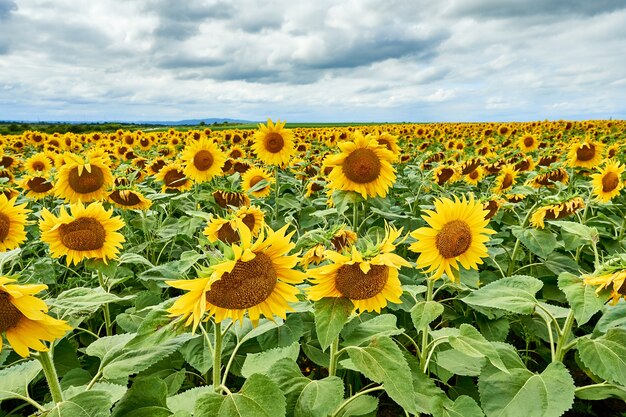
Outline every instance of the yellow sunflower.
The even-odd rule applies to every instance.
[[[496,179],[494,191],[495,193],[500,194],[509,189],[515,184],[515,180],[517,176],[517,172],[512,165],[506,165],[502,167],[498,176]]]
[[[330,250],[324,251],[324,257],[332,262],[314,269],[308,269],[307,273],[313,285],[305,290],[309,299],[315,301],[328,297],[343,297],[351,300],[358,312],[373,311],[380,312],[389,302],[400,303],[400,297],[403,291],[398,276],[400,267],[411,267],[410,263],[398,255],[393,253],[395,246],[394,242],[398,239],[402,231],[388,226],[384,239],[372,250],[365,256],[354,245],[349,256]]]
[[[376,139],[369,136],[365,137],[357,130],[352,141],[346,141],[339,144],[341,154],[329,156],[325,162],[325,166],[332,167],[329,177],[329,186],[336,190],[353,191],[360,194],[364,198],[380,196],[385,197],[389,189],[394,183],[396,179],[395,171],[390,162],[394,160],[394,154],[386,148],[379,145]]]
[[[65,208],[61,207],[59,217],[55,216],[46,209],[42,211],[42,218],[39,224],[41,231],[41,240],[49,245],[52,258],[57,258],[65,255],[67,264],[77,264],[85,258],[94,259],[101,259],[106,263],[108,259],[115,259],[125,239],[122,234],[117,231],[125,225],[124,221],[118,216],[112,217],[113,210],[106,211],[100,202],[94,202],[86,207],[79,203],[70,206],[71,215],[66,212]]]
[[[621,176],[624,171],[625,167],[620,165],[620,163],[615,160],[611,160],[599,171],[601,172],[591,175],[592,179],[593,192],[597,200],[604,202],[607,202],[619,194],[624,185],[623,181],[621,180]]]
[[[45,177],[28,175],[19,180],[18,185],[26,192],[26,196],[35,200],[39,200],[45,197],[50,194],[54,187],[53,182]]]
[[[187,177],[197,182],[205,182],[209,181],[216,176],[221,175],[223,166],[227,158],[226,156],[213,141],[205,137],[198,140],[187,145],[182,153],[181,158],[185,167],[184,172]]]
[[[571,147],[568,153],[569,164],[573,167],[593,168],[601,163],[602,157],[602,153],[604,148],[604,144],[587,140],[582,143],[574,143]]]
[[[518,146],[522,152],[527,153],[531,152],[539,148],[539,142],[535,136],[531,134],[524,134],[519,138],[518,142]]]
[[[575,197],[569,200],[555,204],[544,206],[535,210],[531,216],[530,223],[533,227],[540,228],[544,228],[545,226],[544,220],[558,220],[574,214],[578,210],[586,206],[583,199],[579,197]]]
[[[255,326],[262,315],[271,320],[276,315],[286,320],[286,312],[291,309],[288,303],[298,301],[297,296],[299,290],[293,286],[304,281],[305,274],[293,269],[300,259],[296,256],[286,254],[296,246],[290,240],[294,232],[285,235],[288,225],[275,232],[268,228],[267,238],[263,233],[253,243],[251,234],[244,228],[240,229],[241,244],[232,246],[233,258],[211,266],[208,271],[209,276],[192,280],[166,281],[168,285],[191,292],[180,297],[168,311],[174,316],[181,316],[187,318],[186,325],[193,323],[194,331],[205,313],[219,323],[227,318],[237,321],[242,321],[246,311]]]
[[[114,204],[117,207],[124,210],[147,210],[152,206],[152,201],[144,197],[139,191],[128,189],[117,189],[108,194],[108,200]]]
[[[28,357],[31,349],[38,351],[47,351],[48,349],[41,341],[52,342],[56,339],[61,338],[72,328],[64,321],[55,319],[47,315],[48,308],[44,301],[33,295],[47,289],[47,285],[22,285],[16,284],[14,279],[2,276],[0,280],[0,352],[3,344],[2,333],[6,336],[8,342],[16,353],[23,357]]]
[[[242,227],[245,228],[247,227],[239,217],[235,217],[230,219],[218,217],[213,217],[209,222],[203,232],[203,233],[211,243],[221,241],[228,244],[239,243],[240,239],[239,231]]]
[[[317,265],[322,262],[325,258],[324,257],[324,252],[327,250],[323,244],[317,244],[312,247],[303,254],[301,259],[300,264],[303,268],[307,268],[311,264]]]
[[[334,233],[330,240],[336,251],[340,252],[347,248],[349,248],[356,243],[358,238],[357,234],[353,231],[345,228],[346,227],[342,227]]]
[[[598,286],[596,290],[596,296],[603,290],[611,286],[611,305],[615,305],[622,298],[626,299],[626,286],[623,285],[626,278],[626,270],[618,270],[596,276],[592,275],[583,275],[584,283],[587,285]]]
[[[222,190],[216,190],[212,194],[216,202],[220,207],[224,208],[228,208],[230,206],[237,207],[250,206],[250,200],[247,194],[237,192],[233,192]]]
[[[262,168],[255,168],[257,167],[248,169],[242,176],[241,187],[244,192],[251,193],[254,197],[261,198],[268,196],[271,191],[271,185],[274,181],[274,178]],[[264,184],[260,182],[265,181]]]
[[[253,206],[245,206],[241,207],[234,212],[234,215],[242,220],[242,221],[248,228],[251,232],[254,237],[258,236],[262,228],[265,223],[264,217],[264,213],[259,206],[251,205]]]
[[[465,175],[464,174],[464,178],[465,182],[471,185],[478,185],[478,184],[482,179],[484,175],[484,171],[483,171],[482,167],[477,167],[472,171]]]
[[[60,197],[71,203],[83,202],[89,202],[97,200],[105,200],[107,196],[107,189],[113,185],[114,180],[109,166],[104,163],[102,159],[98,157],[91,159],[85,163],[75,157],[65,157],[65,163],[59,170],[57,180],[55,187],[55,194]]]
[[[50,160],[45,152],[41,152],[36,154],[35,154],[26,160],[25,164],[25,168],[27,172],[33,175],[40,175],[49,171],[53,166],[53,164]]]
[[[293,134],[291,130],[284,128],[286,122],[277,121],[275,125],[269,118],[266,125],[259,123],[258,130],[254,135],[254,141],[252,148],[259,160],[268,165],[275,165],[280,166],[288,164],[295,151]]]
[[[193,181],[185,175],[184,171],[178,163],[170,163],[165,166],[156,174],[155,178],[163,183],[162,192],[169,191],[186,191],[192,188],[193,184]]]
[[[459,262],[465,269],[477,269],[477,265],[482,263],[482,258],[489,256],[485,244],[489,239],[488,235],[496,232],[486,227],[490,221],[485,217],[489,214],[479,201],[475,201],[472,194],[469,201],[464,197],[460,201],[456,196],[454,201],[446,198],[435,200],[435,211],[427,210],[427,215],[422,216],[429,226],[420,228],[412,232],[411,236],[417,240],[408,249],[420,254],[417,260],[417,267],[422,268],[428,267],[427,273],[434,272],[430,279],[438,279],[445,272],[452,281],[458,280],[453,273],[453,269],[459,270]]]
[[[379,145],[383,146],[394,154],[393,162],[397,162],[400,158],[401,153],[401,149],[397,143],[398,139],[398,136],[394,136],[386,132],[379,134],[375,137]]]
[[[0,252],[3,252],[15,249],[26,240],[25,226],[27,222],[27,215],[31,210],[26,209],[26,204],[18,205],[15,204],[17,197],[8,200],[4,194],[0,194]]]

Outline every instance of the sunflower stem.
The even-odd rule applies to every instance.
[[[274,205],[275,203],[274,212],[274,222],[276,223],[278,219],[278,213],[279,207],[278,203],[279,193],[279,167],[277,164],[275,167],[275,198]]]
[[[215,339],[214,348],[213,375],[213,388],[216,393],[221,394],[223,390],[221,382],[221,367],[222,345],[222,340],[223,336],[221,330],[221,323],[216,322],[214,329],[214,335]]]
[[[42,366],[44,373],[46,379],[52,396],[53,401],[57,404],[63,401],[63,396],[56,369],[54,365],[50,351],[42,351],[36,356]]]
[[[337,364],[339,355],[338,354],[338,350],[339,340],[338,336],[336,337],[335,337],[330,346],[329,372],[329,376],[335,376],[336,374]]]
[[[566,345],[572,329],[574,321],[574,314],[573,309],[570,309],[562,330],[559,335],[555,355],[553,361],[562,361],[568,349]]]
[[[358,213],[357,204],[355,201],[353,204],[353,213],[352,224],[352,228],[355,233],[358,233],[357,229],[358,229],[357,223],[358,217]]]
[[[110,312],[109,305],[110,304],[106,303],[103,305],[103,309],[105,324],[106,336],[112,336],[112,326]],[[105,286],[104,280],[102,272],[99,270],[97,270],[98,276],[99,285],[108,293],[108,289]]]
[[[428,369],[429,352],[428,351],[429,334],[430,328],[429,324],[426,324],[421,330],[422,334],[421,335],[420,361],[420,365],[424,373],[426,373]],[[427,278],[427,283],[426,302],[433,301],[433,292],[435,280]]]
[[[340,411],[341,411],[349,404],[353,401],[357,399],[359,396],[368,394],[374,392],[384,390],[385,388],[381,385],[382,386],[377,386],[372,388],[366,389],[357,393],[344,401],[333,413],[330,417],[335,417],[339,415]]]

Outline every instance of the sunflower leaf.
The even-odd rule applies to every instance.
[[[334,375],[320,380],[310,380],[301,392],[295,405],[294,413],[294,417],[311,417],[324,416],[328,415],[338,407],[342,401],[344,396],[344,386],[342,380]]]
[[[23,397],[28,395],[27,389],[28,385],[40,372],[42,368],[40,362],[36,361],[28,361],[0,370],[0,401],[12,398],[16,398]]]
[[[350,332],[342,332],[345,345],[354,345],[358,346],[363,344],[375,336],[391,336],[398,335],[404,332],[404,330],[397,327],[397,317],[392,314],[382,314],[369,320],[365,321],[350,329]]]
[[[45,416],[50,417],[64,417],[68,416],[77,417],[110,417],[110,409],[112,402],[112,398],[110,392],[95,389],[88,391],[82,392],[58,404]]]
[[[543,230],[531,228],[514,227],[510,228],[514,236],[530,251],[534,254],[542,258],[546,258],[549,254],[553,252],[557,245],[557,241],[553,233],[548,230]]]
[[[482,407],[487,417],[526,417],[530,416],[559,417],[573,405],[575,387],[574,382],[566,367],[560,362],[553,362],[540,374],[536,374],[524,368],[511,369],[509,374],[505,373],[490,365],[485,368],[479,379],[479,388]]]
[[[439,317],[443,313],[444,309],[443,305],[435,301],[421,301],[417,302],[411,310],[411,318],[416,329],[420,331],[426,326]]]
[[[263,352],[251,354],[247,354],[246,358],[241,370],[242,375],[247,378],[256,373],[265,374],[273,364],[282,359],[286,358],[290,358],[295,361],[298,358],[300,350],[300,344],[296,342],[291,345],[286,347],[270,349]]]
[[[460,395],[454,402],[450,401],[441,401],[441,408],[433,413],[433,417],[485,417],[481,409],[474,399],[466,395]]]
[[[520,275],[500,279],[484,286],[460,300],[471,306],[485,307],[498,309],[520,314],[532,314],[537,303],[535,295],[542,287],[543,282],[533,277]]]
[[[577,343],[578,352],[582,361],[592,372],[605,380],[618,383],[622,385],[626,385],[626,330],[618,328],[608,330],[606,334],[594,339],[587,337],[580,338]]]
[[[569,273],[563,273],[559,275],[558,282],[559,289],[564,292],[567,299],[574,313],[574,316],[578,325],[582,325],[588,322],[594,314],[602,309],[608,297],[604,296],[597,296],[595,292],[595,287],[583,284],[583,279]]]
[[[322,350],[326,350],[330,345],[334,339],[338,337],[343,327],[348,320],[354,308],[352,301],[346,298],[340,297],[328,297],[315,302],[314,306],[315,312],[315,324],[318,338]]]
[[[225,396],[214,393],[205,394],[196,401],[194,417],[267,417],[284,416],[286,412],[285,402],[285,398],[278,386],[267,376],[255,374],[248,378],[239,392],[234,394],[229,394]]]
[[[474,327],[468,324],[461,324],[459,336],[453,336],[449,337],[449,344],[455,349],[469,356],[476,358],[486,357],[492,365],[504,372],[508,374],[508,371],[497,351],[490,342],[485,339]]]

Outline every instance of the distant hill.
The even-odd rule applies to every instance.
[[[211,125],[215,123],[220,124],[226,123],[229,124],[253,124],[259,122],[245,120],[225,118],[207,118],[203,119],[193,119],[174,121],[122,121],[118,120],[104,121],[99,121],[95,120],[91,121],[57,121],[53,120],[49,121],[15,120],[0,120],[0,124],[20,123],[21,124],[27,123],[34,124],[79,124],[84,125],[91,124],[114,123],[141,125],[177,126],[187,126],[200,125],[202,121],[207,125]]]
[[[138,124],[157,125],[177,126],[186,125],[198,125],[203,121],[206,125],[210,125],[215,123],[222,124],[220,123],[237,124],[244,124],[259,123],[253,121],[225,118],[206,118],[204,119],[192,119],[176,121],[141,121],[133,122]]]

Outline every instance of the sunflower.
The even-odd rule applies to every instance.
[[[522,135],[518,141],[518,146],[522,152],[527,153],[531,152],[539,148],[539,142],[535,136],[531,134]]]
[[[478,183],[482,180],[484,173],[482,167],[477,167],[472,171],[465,175],[464,178],[465,182],[471,185],[478,185]]]
[[[587,140],[582,143],[574,143],[571,147],[568,153],[569,164],[573,167],[593,168],[601,163],[602,157],[602,152],[604,148],[604,144],[598,142],[588,141]]]
[[[264,213],[259,206],[251,205],[253,206],[245,206],[241,207],[234,212],[234,216],[240,218],[244,224],[248,227],[254,237],[258,236],[262,228],[265,223],[264,217]]]
[[[216,176],[221,175],[223,166],[227,158],[225,155],[212,140],[203,137],[199,140],[191,143],[187,145],[182,153],[181,158],[185,166],[184,172],[187,177],[197,182],[205,182],[209,181]]]
[[[307,182],[306,188],[305,197],[310,197],[314,194],[318,192],[323,190],[324,188],[325,183],[322,177],[316,176]]]
[[[47,285],[22,285],[16,284],[14,279],[2,276],[0,280],[0,352],[2,348],[2,334],[5,334],[7,340],[15,352],[22,357],[28,357],[31,349],[38,351],[47,351],[48,349],[41,341],[52,342],[56,339],[61,338],[72,328],[64,321],[55,319],[47,315],[48,309],[44,301],[33,295],[47,289]]]
[[[57,180],[55,187],[55,194],[60,197],[71,203],[84,202],[90,202],[96,200],[104,200],[107,196],[106,190],[112,186],[114,181],[110,168],[98,157],[91,159],[87,163],[74,157],[70,156],[65,158],[65,163],[59,170]]]
[[[232,246],[233,259],[212,265],[206,272],[210,275],[193,280],[165,281],[169,286],[190,291],[178,299],[168,311],[174,316],[182,316],[187,319],[186,325],[193,323],[194,331],[205,313],[219,323],[227,318],[242,321],[246,311],[255,326],[262,315],[271,320],[276,315],[286,320],[286,312],[291,309],[288,303],[298,301],[297,295],[300,291],[293,286],[304,281],[305,274],[293,269],[300,259],[296,256],[286,254],[296,245],[290,242],[293,232],[285,236],[288,225],[275,232],[268,228],[267,238],[263,233],[253,243],[251,234],[244,227],[240,230],[241,244]]]
[[[35,154],[26,160],[25,164],[25,168],[27,172],[34,175],[39,175],[48,172],[53,166],[53,164],[48,157],[44,151],[39,153]]]
[[[77,264],[85,258],[92,258],[101,259],[106,263],[108,259],[115,259],[125,239],[122,234],[117,231],[125,225],[124,221],[118,216],[112,217],[113,210],[106,211],[100,202],[95,202],[85,207],[81,202],[70,206],[71,215],[67,213],[64,207],[61,208],[59,217],[55,216],[46,209],[42,211],[42,218],[39,224],[41,231],[41,240],[49,245],[52,257],[57,258],[65,255],[67,264]]]
[[[266,125],[259,123],[258,130],[254,135],[254,141],[252,148],[260,160],[265,164],[278,166],[288,164],[295,151],[292,131],[284,128],[286,122],[277,121],[275,125],[269,118]]]
[[[533,179],[529,180],[528,184],[534,188],[540,188],[543,186],[549,187],[554,186],[555,182],[560,182],[564,184],[567,184],[569,180],[569,176],[564,168],[559,168],[545,173],[536,175]]]
[[[324,257],[332,262],[314,269],[306,270],[313,285],[305,290],[309,299],[315,301],[328,297],[343,297],[351,300],[358,312],[373,311],[380,312],[389,302],[400,303],[400,297],[403,291],[398,276],[400,267],[411,267],[410,263],[398,255],[394,254],[395,243],[402,231],[391,227],[387,227],[385,238],[373,248],[368,248],[367,253],[361,253],[354,245],[349,256],[330,250],[324,251]]]
[[[611,291],[611,305],[615,305],[622,298],[626,299],[626,286],[623,285],[626,278],[626,270],[619,270],[597,275],[583,275],[583,282],[587,285],[598,286],[596,290],[596,296],[603,290],[606,289],[610,286],[612,286]]]
[[[394,136],[386,132],[379,134],[375,137],[379,145],[384,147],[393,153],[394,157],[393,162],[397,162],[400,158],[401,153],[401,149],[397,143],[398,139],[398,136]]]
[[[211,243],[221,241],[228,244],[239,243],[240,239],[239,231],[242,227],[246,227],[241,218],[237,217],[229,218],[213,217],[209,222],[203,232],[203,233]]]
[[[26,192],[26,196],[35,200],[39,200],[49,195],[51,191],[54,187],[53,182],[44,177],[28,175],[18,182],[19,186]]]
[[[446,198],[435,200],[435,211],[426,211],[427,215],[422,216],[430,227],[422,227],[412,232],[411,236],[418,240],[409,247],[409,249],[420,254],[417,260],[417,267],[423,268],[428,267],[427,273],[434,272],[430,279],[438,279],[445,272],[452,281],[458,280],[453,273],[453,269],[459,270],[458,262],[466,269],[477,269],[477,265],[482,263],[482,258],[488,256],[485,244],[489,239],[488,235],[496,232],[486,227],[490,221],[486,217],[489,213],[479,201],[475,201],[472,194],[469,201],[464,197],[460,201],[456,196],[454,201]]]
[[[338,146],[342,152],[337,155],[329,156],[325,162],[325,166],[332,167],[329,177],[329,186],[336,190],[353,191],[360,194],[364,198],[380,196],[385,197],[389,189],[394,183],[396,179],[395,171],[391,164],[395,157],[393,153],[380,145],[376,139],[369,136],[365,137],[357,130],[352,141],[341,142]]]
[[[573,214],[578,210],[586,206],[583,199],[579,197],[574,197],[574,198],[560,203],[544,206],[535,210],[531,216],[530,223],[533,227],[541,228],[545,228],[544,220],[556,220],[564,218]]]
[[[246,157],[246,154],[243,148],[239,146],[233,146],[229,149],[228,156],[229,158],[235,160],[241,159]]]
[[[459,178],[459,174],[455,168],[449,166],[443,165],[439,165],[433,172],[433,180],[440,186],[444,185],[446,182],[453,183]]]
[[[241,187],[243,191],[252,194],[254,197],[261,198],[268,196],[271,191],[271,185],[275,180],[262,168],[250,168],[243,174],[241,182]]]
[[[336,251],[341,252],[344,248],[349,248],[356,243],[358,237],[356,233],[343,227],[342,227],[334,233],[330,240]]]
[[[31,210],[26,209],[26,204],[18,205],[15,204],[17,197],[13,197],[12,199],[8,199],[4,194],[0,194],[0,252],[3,252],[15,249],[26,240],[25,226],[27,222],[27,215]]]
[[[115,206],[124,210],[148,210],[152,204],[152,201],[146,198],[137,190],[125,189],[117,189],[108,194],[108,200],[114,204]]]
[[[250,204],[250,200],[247,194],[222,190],[215,190],[212,195],[219,206],[223,208],[227,208],[230,206],[238,207],[249,206]]]
[[[148,164],[148,170],[151,174],[156,176],[167,164],[167,163],[163,157],[158,157],[154,159]]]
[[[512,187],[515,183],[515,179],[517,175],[517,172],[512,165],[506,165],[501,168],[499,175],[496,180],[494,191],[495,193],[500,194],[505,191]]]
[[[317,265],[322,262],[325,258],[324,257],[324,253],[326,249],[324,245],[320,243],[312,247],[303,254],[300,264],[303,268],[307,268],[311,263]]]
[[[607,202],[619,194],[624,185],[623,181],[621,180],[621,176],[624,171],[625,167],[620,165],[620,163],[614,160],[612,160],[606,164],[604,168],[600,169],[600,172],[591,175],[592,179],[593,192],[597,200],[604,202]]]
[[[169,163],[159,171],[155,178],[163,183],[162,192],[171,191],[186,191],[192,188],[193,181],[185,175],[183,168],[178,163]]]

